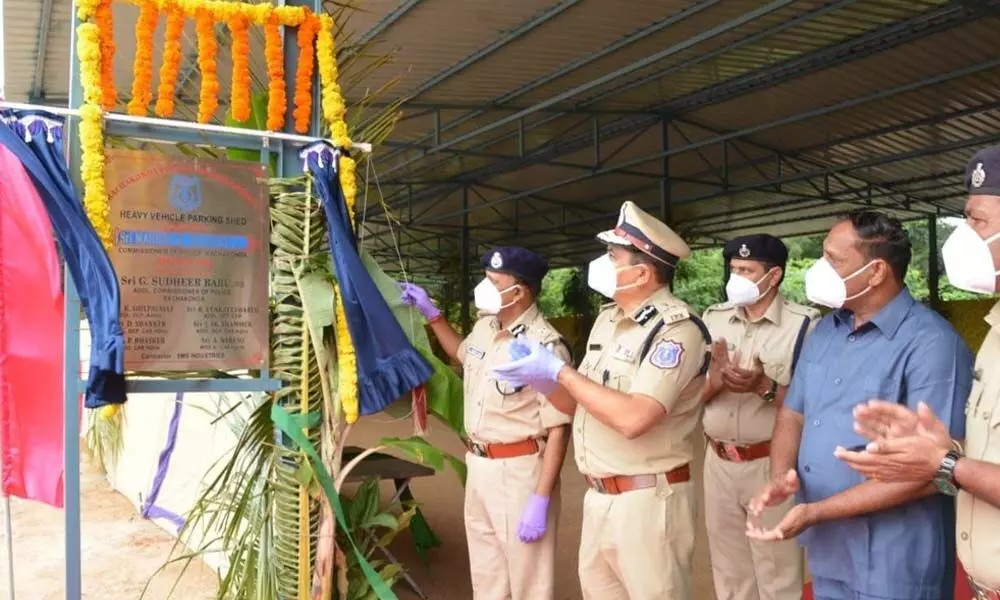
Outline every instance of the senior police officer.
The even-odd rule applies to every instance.
[[[558,478],[567,449],[569,416],[553,407],[544,394],[565,394],[557,385],[513,386],[494,379],[489,367],[507,361],[509,344],[516,338],[527,338],[548,346],[561,360],[570,361],[567,345],[538,309],[536,300],[549,263],[542,257],[522,247],[500,247],[486,253],[481,260],[487,276],[474,289],[475,305],[481,314],[468,338],[462,340],[419,286],[405,284],[402,299],[423,313],[446,353],[463,364],[465,401],[464,406],[468,472],[465,501],[465,520],[474,597],[478,600],[550,600],[553,596],[556,525],[559,509]]]
[[[836,447],[864,444],[864,438],[854,431],[852,409],[873,396],[913,407],[922,400],[930,404],[956,436],[965,429],[961,411],[972,381],[972,355],[956,331],[933,310],[916,302],[903,283],[911,256],[911,244],[898,220],[873,211],[856,211],[836,224],[825,238],[823,256],[806,274],[806,293],[812,301],[835,309],[821,320],[806,341],[784,405],[779,412],[772,440],[772,480],[751,506],[752,514],[799,491],[799,502],[774,529],[766,530],[750,519],[747,534],[757,539],[778,540],[799,536],[806,549],[816,599],[944,600],[951,598],[954,570],[953,505],[926,484],[866,481],[833,456]]]
[[[803,586],[803,555],[796,541],[765,542],[749,539],[746,534],[747,504],[770,479],[770,440],[777,410],[781,406],[804,339],[821,314],[817,310],[788,301],[779,291],[788,255],[787,246],[776,237],[766,234],[754,234],[733,239],[724,246],[723,253],[727,275],[726,292],[728,302],[710,307],[702,317],[713,338],[713,361],[702,397],[706,403],[703,423],[708,442],[704,474],[706,521],[716,595],[731,600],[800,600]],[[794,504],[792,498],[766,513],[765,522],[776,525]]]
[[[1000,600],[1000,306],[998,302],[985,318],[990,328],[976,358],[973,386],[965,407],[966,435],[964,448],[926,403],[915,410],[880,400],[855,408],[856,426],[873,441],[864,452],[838,449],[838,456],[864,475],[883,481],[933,481],[944,495],[957,495],[957,550],[977,599]],[[966,220],[949,237],[942,251],[948,279],[955,287],[981,294],[996,294],[1000,289],[1000,146],[993,146],[976,153],[967,166],[965,180],[969,196],[965,209]]]
[[[584,599],[685,600],[691,597],[691,574],[694,539],[695,492],[690,477],[695,432],[701,413],[700,393],[708,356],[708,332],[687,306],[670,293],[669,283],[679,260],[689,255],[688,245],[667,226],[629,201],[622,206],[617,227],[598,235],[608,251],[589,265],[588,281],[592,288],[615,301],[599,314],[588,341],[588,351],[578,371],[537,343],[514,344],[520,359],[493,369],[498,376],[516,384],[559,381],[576,404],[573,428],[577,464],[591,488],[585,496],[579,558],[579,570]]]

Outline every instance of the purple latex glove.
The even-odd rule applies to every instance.
[[[533,380],[527,383],[536,391],[543,395],[548,396],[552,394],[559,385],[554,381],[548,380]],[[512,343],[509,348],[510,358],[513,363],[530,355],[530,349],[528,345],[523,343],[519,344]]]
[[[415,307],[426,319],[430,320],[438,317],[441,313],[439,309],[434,305],[426,291],[421,287],[417,285],[409,283],[399,283],[401,294],[401,301],[405,304]]]
[[[531,386],[542,393],[547,393],[538,386],[544,386],[546,382],[553,384],[557,381],[558,374],[565,364],[558,356],[535,340],[527,339],[515,339],[510,346],[510,353],[512,357],[520,357],[508,363],[492,367],[492,371],[495,377],[516,387]]]
[[[537,541],[543,537],[546,531],[547,521],[547,511],[549,504],[549,498],[537,495],[533,493],[529,498],[520,521],[517,534],[521,542],[530,543]]]

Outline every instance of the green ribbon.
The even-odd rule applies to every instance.
[[[310,415],[292,415],[275,403],[270,414],[276,427],[296,443],[312,462],[313,469],[334,511],[337,522],[348,541],[368,582],[379,600],[398,600],[397,596],[374,570],[356,544],[350,533],[341,501],[331,478],[314,447],[309,441],[302,430]]]

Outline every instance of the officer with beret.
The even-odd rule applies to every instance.
[[[570,362],[568,346],[539,310],[536,300],[549,265],[545,258],[522,247],[499,247],[484,254],[482,262],[486,277],[474,289],[474,301],[480,315],[471,332],[464,340],[456,333],[422,288],[412,284],[403,284],[402,299],[423,313],[445,352],[464,367],[464,422],[468,472],[464,510],[474,598],[478,600],[549,600],[553,598],[556,525],[559,511],[558,479],[569,439],[568,428],[571,417],[555,408],[546,396],[565,394],[558,385],[512,385],[496,379],[489,367],[509,361],[509,346],[514,339],[528,339],[543,345],[562,361]]]
[[[733,600],[799,600],[803,586],[803,555],[794,539],[773,543],[751,540],[745,535],[749,500],[770,480],[770,441],[777,411],[784,399],[801,345],[821,313],[785,299],[779,291],[789,251],[781,240],[765,233],[734,238],[723,247],[727,302],[708,308],[703,317],[713,339],[713,360],[702,396],[706,404],[703,423],[708,442],[704,473],[706,522],[717,597]],[[764,520],[776,525],[795,502],[791,498],[764,514]]]
[[[1000,600],[1000,306],[998,302],[985,318],[990,328],[976,358],[971,391],[965,406],[965,445],[958,442],[941,419],[928,405],[934,402],[922,403],[914,410],[893,402],[875,401],[860,405],[854,410],[856,428],[873,441],[864,452],[837,448],[837,455],[853,468],[868,477],[887,482],[933,482],[940,493],[957,497],[957,554],[967,574],[975,599]],[[1000,289],[1000,146],[992,146],[977,152],[968,163],[965,174],[965,185],[969,195],[965,208],[966,220],[952,232],[941,251],[949,282],[960,289],[980,294],[996,294]]]
[[[608,251],[589,265],[588,285],[614,301],[599,314],[588,340],[588,351],[578,370],[537,343],[514,343],[515,360],[492,370],[513,385],[562,384],[572,402],[564,405],[562,396],[552,401],[574,414],[573,431],[576,461],[590,488],[584,499],[582,532],[579,553],[579,571],[584,599],[690,600],[695,521],[695,493],[690,473],[696,431],[701,415],[700,393],[709,357],[709,332],[685,304],[672,295],[669,286],[679,260],[689,256],[688,245],[666,225],[628,201],[622,206],[616,228],[597,235]]]

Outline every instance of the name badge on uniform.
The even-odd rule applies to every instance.
[[[479,359],[483,359],[485,355],[484,351],[474,346],[470,345],[467,350],[467,354]]]
[[[661,340],[656,344],[651,353],[650,358],[650,363],[655,366],[661,369],[672,369],[679,366],[684,350],[683,346],[678,342],[671,340]]]
[[[635,357],[635,353],[629,348],[619,344],[616,348],[613,355],[615,359],[627,362],[632,362]]]

